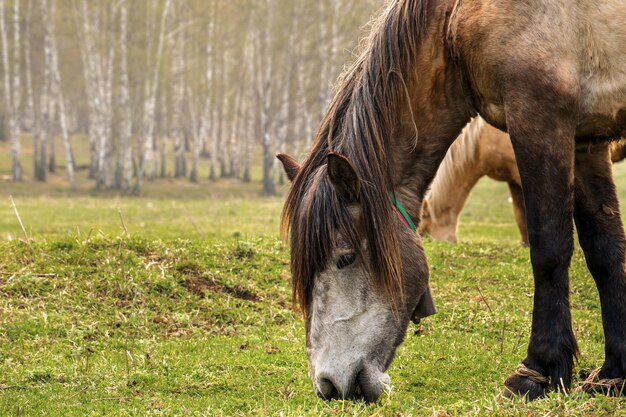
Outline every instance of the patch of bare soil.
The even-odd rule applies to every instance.
[[[231,287],[214,281],[214,280],[199,276],[193,275],[188,275],[184,281],[183,286],[193,293],[201,297],[205,296],[206,292],[210,291],[216,293],[227,294],[239,299],[247,301],[258,302],[259,298],[256,294],[240,286]]]

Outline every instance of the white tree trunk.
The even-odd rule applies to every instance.
[[[252,152],[254,140],[257,134],[256,130],[259,124],[257,122],[259,118],[257,110],[254,103],[257,98],[255,94],[248,93],[245,108],[244,118],[245,120],[245,129],[243,137],[243,163],[242,181],[248,184],[251,180]],[[244,53],[244,60],[247,64],[251,82],[251,88],[247,88],[246,91],[256,91],[259,75],[255,67],[255,42],[247,41]]]
[[[305,68],[299,68],[297,71],[299,104],[298,105],[301,113],[300,122],[300,128],[298,132],[304,135],[304,149],[310,149],[312,141],[313,131],[313,113],[307,99],[308,92],[305,78],[306,78]]]
[[[76,21],[76,28],[83,42],[79,42],[85,80],[87,106],[88,112],[88,134],[90,146],[90,163],[89,178],[97,178],[99,170],[98,163],[99,124],[97,116],[98,111],[97,96],[97,92],[95,89],[95,82],[93,79],[96,70],[93,61],[87,51],[91,48],[86,44],[89,42],[87,30],[88,28],[87,16],[84,10],[87,4],[83,1],[81,5],[75,4],[74,16]]]
[[[68,178],[72,190],[76,189],[74,169],[74,159],[68,130],[67,119],[67,115],[62,87],[61,77],[58,59],[58,51],[55,32],[55,0],[51,0],[48,7],[44,4],[45,0],[42,0],[42,18],[46,35],[49,40],[51,68],[51,91],[53,99],[51,105],[56,104],[57,108],[65,152]]]
[[[330,98],[329,93],[330,87],[329,83],[330,75],[330,64],[326,58],[326,60],[322,59],[320,71],[319,100],[318,105],[319,119],[321,120],[325,112],[325,109]],[[319,22],[319,36],[318,45],[320,49],[320,55],[324,53],[327,49],[329,34],[328,25],[328,7],[327,2],[330,0],[321,0],[319,3],[319,11],[320,15]]]
[[[243,140],[243,166],[242,181],[248,184],[251,180],[252,152],[253,139],[256,134],[255,130],[256,122],[254,107],[252,105],[250,100],[249,103],[246,107],[246,121],[245,132]]]
[[[202,111],[195,104],[189,112],[193,142],[192,143],[192,164],[189,178],[192,183],[197,183],[199,179],[199,172],[198,174],[200,157],[202,146],[202,133],[201,123],[199,119],[199,115]],[[193,103],[193,93],[190,86],[187,86],[186,93],[186,99],[187,103]]]
[[[294,139],[292,137],[294,129],[294,120],[295,114],[293,110],[294,104],[294,94],[292,90],[292,84],[294,76],[293,68],[295,61],[293,48],[294,40],[294,31],[296,24],[296,18],[292,13],[289,20],[291,25],[288,30],[287,39],[287,46],[285,51],[284,66],[285,70],[282,77],[285,79],[282,89],[282,95],[280,112],[283,119],[279,130],[277,133],[277,142],[276,147],[279,152],[283,153],[287,152],[287,142]],[[284,172],[281,168],[278,172],[278,182],[280,186],[284,185]]]
[[[215,21],[217,1],[213,0],[209,6],[211,17],[207,26],[208,40],[206,50],[207,63],[206,72],[206,83],[208,91],[201,123],[201,134],[206,142],[210,157],[209,175],[209,179],[213,181],[217,180],[217,166],[218,148],[217,144],[216,103],[217,99],[216,88],[216,67],[215,50],[214,45],[217,39],[217,29]]]
[[[114,42],[111,38],[111,32],[106,26],[113,22],[116,9],[115,4],[104,3],[100,4],[81,0],[80,9],[75,11],[77,26],[82,42],[80,42],[86,86],[89,114],[89,133],[92,150],[92,167],[96,181],[96,188],[111,188],[113,179],[111,157],[112,141],[112,117],[113,113],[112,102],[113,65],[115,54]],[[90,10],[88,4],[95,7]]]
[[[27,13],[25,21],[24,53],[26,85],[26,108],[24,112],[23,123],[26,129],[33,131],[33,136],[39,133],[34,131],[36,118],[35,113],[35,107],[33,90],[32,75],[31,46],[31,37],[32,35],[30,22],[32,18],[32,4],[33,0],[28,0],[27,5]]]
[[[182,115],[185,87],[184,75],[183,73],[185,66],[185,47],[184,30],[179,30],[175,38],[172,42],[173,49],[172,70],[173,85],[172,92],[172,103],[171,110],[172,114],[171,129],[174,151],[174,176],[177,178],[186,176],[186,163],[184,154],[185,144]]]
[[[128,53],[127,49],[128,37],[128,16],[127,3],[123,2],[120,6],[120,73],[119,78],[120,88],[119,92],[120,108],[120,122],[118,160],[118,170],[117,174],[118,182],[118,187],[127,192],[131,189],[132,170],[132,148],[131,144],[132,134],[132,112],[129,88],[128,63]]]
[[[210,167],[210,171],[209,178],[213,181],[217,180],[218,159],[219,153],[219,140],[218,142],[219,130],[217,120],[219,116],[218,115],[217,110],[213,109],[212,114],[210,126],[211,135]]]
[[[165,34],[167,20],[172,2],[171,0],[166,0],[162,14],[159,32],[156,55],[152,76],[147,83],[147,95],[144,102],[143,117],[143,151],[134,191],[139,192],[142,184],[144,173],[147,169],[149,179],[156,177],[156,168],[154,158],[154,142],[155,120],[156,103],[158,90],[160,70]]]
[[[226,147],[224,143],[225,133],[225,116],[224,112],[227,104],[227,97],[226,86],[227,74],[225,58],[222,54],[219,60],[219,64],[217,68],[217,73],[220,78],[216,78],[217,84],[215,88],[218,98],[214,101],[215,113],[214,112],[215,118],[213,123],[214,129],[214,137],[216,149],[216,156],[219,164],[220,178],[224,178],[226,175]]]
[[[4,106],[9,129],[9,135],[11,146],[12,174],[12,180],[17,181],[22,181],[22,169],[20,160],[21,148],[19,122],[18,124],[17,114],[19,102],[19,74],[13,71],[19,71],[19,24],[16,33],[14,33],[14,46],[17,52],[14,56],[15,61],[12,66],[9,57],[9,47],[5,15],[5,0],[0,0],[0,34],[2,45],[2,61],[4,76]],[[19,9],[14,9],[14,13],[19,13]],[[19,15],[14,18],[19,20]]]
[[[242,153],[241,136],[241,132],[245,130],[244,125],[244,115],[243,102],[245,91],[247,87],[247,73],[246,68],[244,65],[243,67],[240,79],[240,86],[236,94],[234,108],[234,120],[232,121],[233,127],[231,131],[231,137],[230,141],[231,145],[230,174],[232,177],[239,178],[240,176],[241,157]]]
[[[102,98],[101,115],[101,125],[102,132],[100,150],[100,164],[101,170],[99,182],[102,188],[111,188],[113,184],[113,166],[112,157],[114,144],[112,135],[113,119],[113,84],[115,53],[116,55],[115,41],[108,41],[108,57],[105,62],[104,69],[104,76],[99,84]],[[115,20],[112,14],[111,21]]]
[[[50,34],[44,31],[44,62],[42,86],[39,99],[39,139],[38,160],[35,161],[35,176],[38,181],[47,181],[47,160],[51,126],[51,91],[52,87],[51,78],[52,56]],[[47,0],[40,0],[40,9],[43,13],[47,13],[48,9]]]
[[[21,98],[22,94],[21,83],[21,49],[20,6],[20,0],[14,0],[13,5],[13,67],[12,88],[13,104],[16,114],[16,125],[19,135],[20,128],[19,117],[21,106]]]
[[[270,195],[275,194],[275,183],[274,174],[275,158],[272,152],[272,148],[274,140],[271,129],[272,127],[271,111],[273,88],[274,68],[273,61],[269,59],[270,41],[270,29],[272,12],[271,5],[268,1],[267,6],[269,10],[266,19],[258,19],[257,23],[259,31],[257,35],[256,60],[257,67],[262,74],[257,80],[259,84],[257,89],[260,111],[260,120],[262,132],[263,164],[263,193]]]

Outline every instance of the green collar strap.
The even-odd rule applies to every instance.
[[[399,215],[401,219],[412,231],[416,232],[416,227],[410,216],[400,201],[396,199],[395,194],[392,192],[390,195],[391,200]]]

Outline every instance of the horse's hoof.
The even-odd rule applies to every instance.
[[[538,372],[527,367],[523,364],[520,364],[516,370],[505,382],[505,388],[502,394],[508,398],[519,396],[532,400],[544,397],[547,391],[550,382],[549,378],[542,375]]]
[[[505,382],[505,387],[502,393],[503,396],[507,398],[520,397],[524,397],[530,400],[533,400],[541,398],[545,396],[547,387],[531,380],[527,377],[523,377],[513,373]]]
[[[626,395],[626,378],[610,378],[603,374],[601,368],[598,368],[590,373],[589,375],[582,383],[579,387],[579,390],[590,395],[594,395],[599,394],[609,396],[621,396]]]

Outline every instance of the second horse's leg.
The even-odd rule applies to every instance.
[[[519,229],[521,237],[522,243],[525,247],[529,245],[528,238],[528,234],[526,222],[526,217],[523,194],[523,190],[519,185],[514,182],[510,181],[508,184],[510,191],[512,200],[515,219]]]

